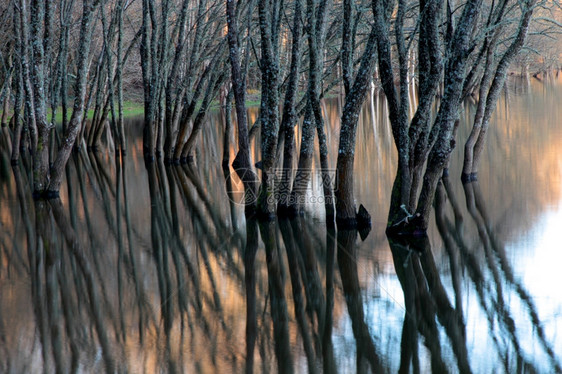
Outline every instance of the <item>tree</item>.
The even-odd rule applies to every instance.
[[[378,53],[378,72],[388,104],[392,132],[398,153],[398,169],[393,188],[388,221],[388,233],[404,233],[423,234],[427,228],[435,189],[455,145],[454,131],[461,108],[463,94],[472,83],[475,68],[482,64],[477,53],[484,42],[486,34],[494,31],[478,31],[477,26],[481,17],[490,19],[491,30],[495,30],[494,25],[505,23],[508,16],[502,9],[503,2],[486,7],[489,13],[482,13],[483,2],[478,0],[464,2],[454,13],[450,2],[422,1],[417,5],[418,16],[407,20],[406,15],[411,13],[410,4],[403,0],[396,2],[373,2],[373,26],[365,52]],[[342,57],[344,76],[344,86],[348,92],[342,116],[342,126],[338,159],[337,222],[345,226],[355,226],[355,205],[353,197],[353,153],[355,145],[356,118],[363,100],[366,84],[370,78],[370,59],[364,56],[354,82],[351,84],[350,57]],[[418,43],[418,92],[419,102],[413,117],[409,120],[409,54],[414,41]],[[532,13],[523,10],[515,41],[508,55],[518,52],[515,46],[521,44]],[[511,58],[504,59],[498,79],[506,74]],[[437,103],[437,92],[441,84],[444,92]],[[350,16],[344,16],[344,29],[350,31],[345,22]],[[344,3],[344,12],[349,12],[351,8]],[[497,47],[488,45],[494,53],[498,51]],[[347,53],[348,47],[344,42],[343,51]],[[529,8],[530,3],[523,3],[523,8]]]
[[[370,34],[361,59],[361,63],[353,81],[351,81],[353,74],[348,62],[343,69],[344,85],[347,91],[341,121],[340,139],[338,151],[337,168],[336,211],[336,221],[339,228],[353,228],[357,226],[356,211],[353,189],[353,171],[357,123],[362,104],[366,96],[367,89],[374,71],[375,63],[377,37],[384,37],[384,34],[378,34],[376,27],[372,26]],[[352,40],[350,24],[351,16],[347,13],[351,12],[350,1],[344,1],[344,23],[342,40]],[[381,6],[380,2],[372,1],[374,16]],[[345,56],[350,51],[344,42],[343,52]],[[343,61],[351,61],[351,56],[343,57]],[[377,20],[375,16],[375,25]]]
[[[249,37],[247,40],[244,63],[241,62],[240,56],[238,19],[237,14],[241,9],[239,1],[236,10],[234,6],[234,0],[227,0],[226,5],[226,14],[228,30],[229,57],[231,69],[231,75],[232,91],[234,96],[237,122],[238,136],[238,151],[233,164],[234,168],[244,185],[246,199],[257,195],[257,177],[252,168],[250,156],[249,134],[246,107],[246,75],[250,54]],[[248,33],[250,32],[250,23],[254,2],[252,1],[247,6],[247,12],[246,17],[248,21],[245,25]],[[251,214],[255,208],[255,201],[251,200],[244,202],[247,208],[247,212]],[[225,120],[229,121],[230,117]]]
[[[13,149],[20,149],[22,140],[19,119],[19,107],[22,95],[25,103],[25,126],[23,130],[28,130],[30,135],[31,150],[33,158],[33,174],[34,196],[39,197],[57,196],[64,176],[64,168],[81,127],[86,89],[86,80],[88,73],[88,62],[92,35],[94,14],[100,1],[84,1],[81,14],[80,43],[76,57],[77,65],[74,93],[74,105],[70,124],[65,130],[55,156],[51,160],[50,151],[53,146],[49,141],[54,125],[47,120],[47,104],[50,92],[49,87],[52,81],[58,81],[58,76],[53,76],[53,71],[62,76],[62,70],[51,69],[52,43],[54,36],[51,31],[54,2],[31,1],[28,7],[28,0],[21,0],[13,3],[17,18],[15,23],[17,39],[16,43],[19,48],[19,56],[16,69],[19,75],[16,79],[18,90],[16,105],[15,129],[12,145]],[[58,59],[66,59],[68,52],[63,43],[59,44]],[[17,163],[20,154],[16,151],[12,156],[12,163]]]
[[[508,1],[504,1],[498,5],[499,9],[497,16],[490,28],[492,30],[485,42],[481,53],[486,55],[486,62],[480,83],[477,109],[474,117],[473,128],[465,144],[462,177],[463,181],[473,181],[477,179],[478,168],[483,151],[487,131],[491,117],[506,81],[509,66],[523,46],[528,32],[530,22],[535,6],[535,0],[530,0],[519,3],[520,9],[520,17],[513,40],[498,59],[497,45],[506,25],[501,23],[504,11]]]

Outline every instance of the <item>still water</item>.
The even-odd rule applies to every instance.
[[[439,186],[428,240],[389,243],[384,233],[396,158],[383,98],[371,94],[361,115],[356,156],[356,197],[373,215],[373,229],[366,238],[354,231],[337,232],[326,228],[321,205],[312,203],[322,187],[313,179],[305,218],[264,224],[245,220],[242,207],[236,204],[236,186],[225,185],[225,174],[221,168],[223,123],[219,112],[212,115],[200,141],[195,165],[167,168],[158,163],[144,167],[140,123],[130,122],[129,153],[123,163],[116,163],[113,155],[78,153],[72,157],[61,201],[33,203],[29,189],[30,176],[24,167],[10,168],[4,128],[0,145],[0,373],[74,372],[169,373],[291,372],[308,373],[403,372],[543,373],[562,372],[562,239],[562,77],[552,81],[510,82],[493,119],[478,181],[463,186],[460,180],[462,146],[469,132],[469,120],[473,105],[467,101],[449,174]],[[341,103],[333,99],[324,105],[331,155],[336,154]]]

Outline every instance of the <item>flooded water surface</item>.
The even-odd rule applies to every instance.
[[[355,165],[356,204],[363,204],[372,215],[372,232],[338,231],[325,224],[320,183],[312,179],[305,217],[266,223],[245,219],[236,177],[221,168],[224,126],[221,112],[211,113],[193,164],[168,167],[159,162],[145,166],[142,157],[142,122],[129,121],[129,154],[119,163],[111,153],[73,153],[60,200],[33,202],[30,191],[30,175],[24,163],[12,169],[3,128],[0,157],[0,372],[5,373],[158,373],[340,373],[373,372],[553,373],[562,371],[562,160],[562,78],[549,82],[510,82],[492,120],[478,181],[461,184],[462,148],[468,135],[474,106],[466,102],[449,171],[438,186],[428,238],[415,241],[387,240],[384,231],[397,160],[383,98],[373,94],[366,101],[360,120]],[[331,155],[337,155],[340,105],[336,98],[323,103]]]

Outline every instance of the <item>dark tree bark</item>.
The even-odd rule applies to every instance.
[[[113,66],[112,52],[113,37],[115,33],[114,27],[117,27],[118,19],[118,12],[115,12],[109,25],[108,26],[105,11],[105,6],[100,6],[102,22],[105,58],[106,63],[107,85],[108,93],[106,107],[109,103],[109,108],[111,117],[110,122],[110,128],[115,144],[115,153],[120,154],[121,150],[120,141],[121,137],[117,123],[117,115],[115,111],[115,96]],[[120,63],[117,60],[117,65]]]
[[[395,32],[400,70],[399,78],[400,96],[396,95],[393,84],[394,78],[391,65],[390,45],[387,40],[379,39],[379,62],[381,78],[384,90],[389,102],[389,114],[393,130],[393,134],[399,157],[397,176],[393,188],[389,216],[388,233],[400,232],[424,235],[428,223],[430,210],[437,183],[440,178],[455,145],[454,134],[464,90],[470,74],[467,68],[470,55],[478,43],[473,34],[479,17],[481,1],[469,1],[464,5],[455,25],[453,18],[449,12],[447,22],[442,26],[441,17],[442,2],[425,1],[420,4],[418,49],[419,53],[419,104],[412,120],[408,121],[408,104],[405,98],[407,86],[406,54],[408,48],[405,43],[403,16],[404,2],[399,2]],[[432,108],[441,79],[442,70],[444,90],[435,119],[432,121]],[[444,65],[441,61],[443,50],[447,60]],[[439,27],[446,27],[446,32],[440,32]],[[418,197],[418,190],[421,182],[422,188]],[[445,35],[445,41],[441,41],[441,35]]]
[[[127,147],[125,134],[123,112],[123,68],[124,64],[123,57],[123,30],[124,8],[124,0],[118,0],[117,9],[118,26],[117,57],[117,66],[116,70],[117,88],[118,112],[118,125],[120,139],[119,139],[121,155],[125,156]]]
[[[472,31],[476,24],[482,0],[472,0],[467,2],[455,31],[452,42],[453,49],[445,70],[444,86],[445,90],[437,116],[431,132],[436,134],[436,138],[430,152],[416,211],[417,219],[414,225],[414,229],[427,230],[430,211],[438,181],[456,142],[452,137],[454,125],[458,115],[468,56],[470,51],[470,42]]]
[[[22,50],[22,39],[21,35],[20,18],[14,2],[13,23],[15,38],[15,49],[16,51],[14,61],[14,81],[15,93],[14,112],[11,120],[13,129],[12,143],[11,164],[16,166],[19,162],[20,156],[20,150],[23,149],[22,134],[23,126],[20,115],[23,106],[24,96],[23,79],[22,58],[22,54],[17,52]]]
[[[291,61],[283,108],[283,113],[281,125],[281,131],[284,141],[283,164],[282,173],[279,188],[278,215],[286,215],[289,213],[293,168],[293,162],[295,150],[294,127],[297,121],[297,115],[296,110],[298,82],[300,73],[302,21],[302,0],[296,0],[295,3],[292,33]]]
[[[320,157],[320,170],[322,174],[322,181],[326,214],[326,221],[333,221],[334,213],[334,198],[332,182],[334,176],[329,174],[328,153],[327,142],[320,103],[323,80],[323,52],[326,37],[325,27],[328,1],[322,0],[318,2],[314,0],[307,0],[306,17],[306,31],[307,35],[309,60],[307,89],[306,96],[302,99],[304,115],[302,126],[301,139],[298,167],[293,184],[293,188],[290,199],[291,201],[290,214],[303,214],[306,191],[313,173],[312,166],[315,132],[318,133]]]
[[[189,4],[189,0],[183,0],[179,18],[179,23],[178,42],[175,49],[173,62],[172,63],[165,90],[165,122],[164,126],[166,131],[165,147],[165,159],[167,162],[171,162],[175,149],[175,142],[177,134],[176,122],[173,115],[174,111],[174,105],[177,96],[179,96],[181,92],[181,86],[174,84],[180,69],[180,61],[185,45],[185,34],[187,25],[186,21]]]
[[[73,110],[69,125],[63,136],[61,144],[58,150],[57,156],[51,169],[52,174],[48,189],[52,195],[58,196],[64,176],[64,169],[75,143],[77,136],[80,131],[84,114],[84,107],[86,91],[86,85],[88,69],[88,60],[91,43],[93,16],[96,9],[100,4],[97,0],[83,1],[80,36],[83,41],[80,45],[78,53],[78,66],[74,91],[75,95]]]
[[[353,51],[351,43],[352,39],[352,21],[353,17],[352,0],[343,0],[343,12],[342,35],[341,62],[342,68],[342,76],[345,93],[347,96],[349,93],[352,85],[353,73]]]
[[[473,127],[470,135],[466,142],[465,147],[464,162],[462,179],[468,181],[477,179],[478,168],[483,150],[487,132],[492,114],[506,81],[507,71],[511,63],[523,46],[528,32],[529,24],[533,14],[535,1],[533,0],[528,0],[521,3],[521,15],[515,38],[501,57],[497,65],[494,64],[494,56],[496,41],[502,28],[501,25],[496,29],[491,41],[487,55],[486,64],[486,69],[480,85],[480,92],[477,110],[474,118]],[[502,21],[502,16],[497,16],[496,24]],[[503,15],[502,11],[499,15]]]
[[[225,76],[224,72],[221,73],[219,68],[215,68],[210,80],[209,80],[207,89],[198,113],[193,123],[192,130],[189,137],[183,146],[181,152],[181,158],[182,162],[193,160],[191,153],[198,135],[202,129],[206,113],[213,98],[215,96],[224,80]]]
[[[310,82],[308,95],[311,102],[319,142],[320,164],[326,216],[326,222],[334,222],[334,195],[332,181],[334,175],[330,175],[328,156],[328,148],[324,122],[321,109],[320,100],[320,93],[322,85],[322,75],[324,64],[323,51],[325,47],[325,19],[328,6],[327,0],[321,0],[316,9],[314,0],[308,0],[307,15],[310,23],[309,32],[309,62],[310,60],[309,78]]]
[[[145,159],[151,162],[155,160],[156,144],[156,102],[157,92],[154,83],[157,78],[154,76],[158,68],[156,65],[156,37],[158,30],[158,24],[155,13],[155,5],[154,0],[142,0],[142,35],[140,48],[142,73],[143,77],[144,103],[144,115],[145,121],[143,133],[143,151]]]
[[[367,89],[372,76],[375,64],[376,46],[378,35],[375,27],[373,25],[368,39],[355,80],[346,97],[341,120],[340,140],[338,150],[337,169],[336,173],[337,187],[335,191],[336,203],[336,220],[338,227],[345,228],[353,228],[357,226],[356,214],[356,210],[353,187],[353,172],[355,153],[355,145],[357,128],[359,113],[364,100],[366,96]],[[347,38],[351,35],[343,35],[342,38]],[[374,8],[378,2],[373,1]]]
[[[44,31],[45,13],[45,5],[43,1],[37,0],[31,1],[30,15],[31,15],[30,21],[31,33],[29,34],[31,43],[31,64],[30,75],[33,92],[33,108],[37,131],[37,139],[36,148],[33,157],[33,175],[34,193],[38,196],[44,193],[48,185],[49,173],[49,134],[50,128],[47,119],[45,84],[46,74],[45,69],[43,35]],[[22,14],[24,14],[25,1],[22,1]]]
[[[313,111],[309,100],[307,98],[304,116],[302,123],[301,140],[297,170],[294,180],[290,198],[292,205],[291,210],[297,214],[303,214],[304,201],[310,180],[312,176],[312,164],[314,149],[315,127]]]
[[[245,76],[242,70],[240,55],[238,24],[234,4],[234,0],[227,0],[226,10],[227,14],[229,56],[231,68],[231,76],[232,88],[234,95],[238,134],[238,151],[232,165],[234,169],[243,182],[246,193],[245,196],[256,196],[257,188],[257,177],[253,171],[250,159],[250,153],[248,123],[246,109],[246,89]],[[247,213],[255,209],[255,201],[246,201]],[[252,1],[250,3],[247,17],[251,18],[252,8]],[[247,53],[249,53],[249,46],[247,46]]]
[[[257,204],[257,212],[262,218],[271,219],[275,216],[276,203],[274,194],[275,186],[275,160],[279,128],[279,94],[278,90],[279,72],[279,58],[278,49],[279,25],[283,0],[258,0],[258,6],[260,35],[261,39],[261,57],[260,62],[262,93],[260,108],[261,116],[261,147],[262,179]]]

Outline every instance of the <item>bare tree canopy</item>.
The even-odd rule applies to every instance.
[[[11,124],[12,162],[17,164],[22,154],[31,156],[34,173],[34,188],[36,196],[57,196],[64,178],[64,168],[73,148],[100,151],[104,133],[112,139],[112,149],[124,156],[127,148],[124,124],[124,100],[144,100],[143,154],[148,163],[162,157],[167,164],[194,163],[208,112],[212,106],[230,107],[231,99],[235,104],[237,151],[232,164],[248,192],[248,213],[257,212],[262,218],[303,213],[303,196],[312,174],[316,134],[326,216],[344,227],[357,226],[353,170],[358,117],[370,87],[384,92],[398,156],[397,171],[388,217],[389,232],[425,232],[436,186],[456,143],[455,131],[464,98],[477,96],[478,104],[472,133],[466,141],[463,180],[475,180],[487,129],[507,74],[517,71],[540,74],[559,65],[559,44],[553,43],[559,31],[561,10],[557,2],[536,0],[515,1],[453,0],[394,1],[272,0],[124,0],[54,1],[14,0],[0,6],[2,41],[0,48],[0,96],[3,124]],[[321,100],[327,95],[338,95],[342,101],[338,154],[329,154]],[[260,101],[260,114],[255,123],[250,123],[246,111],[249,97]],[[259,132],[258,157],[250,147]]]

